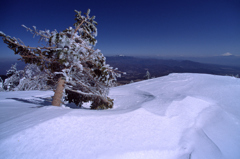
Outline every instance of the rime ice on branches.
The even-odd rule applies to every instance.
[[[39,36],[41,41],[45,41],[45,45],[41,47],[31,47],[27,46],[19,39],[5,35],[3,32],[0,32],[0,36],[2,36],[3,40],[8,46],[11,49],[17,54],[21,56],[21,60],[26,63],[38,65],[42,69],[49,70],[52,72],[49,78],[56,79],[55,82],[62,80],[64,80],[64,84],[60,86],[64,88],[63,98],[68,102],[73,102],[80,107],[83,102],[92,102],[91,109],[103,109],[112,108],[113,104],[113,100],[107,97],[109,88],[116,82],[116,77],[120,77],[120,72],[106,64],[106,59],[99,49],[94,49],[96,42],[97,30],[96,25],[95,16],[89,17],[90,11],[89,9],[83,16],[80,11],[76,11],[74,28],[70,27],[61,32],[45,30],[38,30],[34,25],[32,29],[22,25],[35,36]],[[57,91],[55,93],[56,96]]]

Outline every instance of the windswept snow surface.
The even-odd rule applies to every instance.
[[[50,91],[3,92],[0,92],[0,158],[32,159],[36,158],[61,159],[240,159],[240,79],[232,77],[218,76],[199,74],[171,74],[171,75],[122,86],[111,89],[110,95],[114,100],[115,104],[113,109],[106,110],[71,109],[68,107],[56,107],[50,106],[50,97],[54,94]]]

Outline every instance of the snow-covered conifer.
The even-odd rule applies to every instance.
[[[0,78],[0,91],[4,91],[3,87],[3,83],[4,83],[1,77]]]
[[[17,71],[17,67],[16,69],[17,63],[14,64],[14,66],[13,64],[9,70],[8,69],[6,74],[7,76],[8,77],[9,77],[16,73]]]
[[[17,70],[16,65],[15,63],[10,69],[10,71],[8,69],[7,73],[9,77],[6,79],[5,80],[3,88],[8,91],[17,91],[36,90],[45,90],[50,89],[54,86],[48,83],[50,79],[48,79],[48,74],[50,74],[50,72],[45,72],[48,70],[40,70],[40,69],[37,65],[31,64],[27,65],[24,69],[25,70]],[[10,73],[11,71],[11,76],[9,76],[9,71]]]
[[[19,72],[16,67],[17,64],[13,64],[15,65],[12,65],[10,69],[8,70],[6,74],[8,78],[6,79],[5,80],[3,86],[4,89],[8,91],[12,91],[16,89],[17,85],[18,86],[21,79],[22,77],[23,79],[23,70],[19,70]]]
[[[144,76],[146,79],[150,79],[151,77],[151,75],[149,71],[147,69],[146,75]]]
[[[15,89],[16,90],[22,91],[29,90],[47,90],[52,88],[53,86],[47,83],[51,79],[48,79],[48,74],[50,74],[50,72],[45,72],[49,70],[40,70],[40,69],[37,65],[33,64],[30,64],[26,66],[23,71],[24,71],[23,78],[20,79],[19,84]]]
[[[112,86],[120,75],[115,69],[106,64],[106,59],[98,49],[94,49],[96,42],[97,31],[95,17],[89,17],[90,11],[89,9],[83,16],[80,11],[76,11],[76,15],[74,27],[70,27],[61,32],[45,30],[37,30],[35,26],[31,29],[25,26],[23,26],[35,36],[40,36],[40,40],[45,42],[43,47],[30,47],[25,45],[20,39],[12,38],[6,35],[1,31],[0,34],[3,38],[3,40],[16,54],[20,55],[22,60],[30,64],[36,64],[43,70],[48,70],[52,72],[48,77],[56,81],[54,82],[64,80],[64,98],[69,102],[73,102],[78,105],[81,105],[81,103],[91,101],[92,103],[91,109],[102,109],[111,108],[113,104],[112,100],[107,97],[109,87]],[[54,96],[53,105],[55,105],[55,101],[60,99]],[[55,91],[55,95],[63,93],[61,92]],[[59,87],[63,87],[63,85],[59,85]]]

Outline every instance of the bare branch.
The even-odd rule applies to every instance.
[[[74,35],[78,30],[79,28],[80,30],[80,27],[84,22],[86,20],[82,20],[82,21],[77,27],[74,32]]]

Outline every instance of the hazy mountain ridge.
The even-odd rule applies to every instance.
[[[233,66],[240,67],[240,56],[230,55],[226,56],[219,56],[203,57],[177,57],[173,59],[180,60],[188,60],[196,62],[204,63],[209,64],[213,64],[222,65]]]
[[[195,62],[188,60],[175,60],[147,58],[142,58],[127,56],[110,56],[108,57],[107,58],[107,63],[114,67],[118,68],[119,70],[128,73],[120,78],[117,80],[122,84],[128,83],[132,80],[135,81],[139,81],[145,79],[146,71],[148,70],[150,73],[152,77],[159,77],[167,75],[171,73],[201,73],[217,75],[235,75],[240,74],[240,67],[234,66],[228,66],[222,65],[210,64]]]

